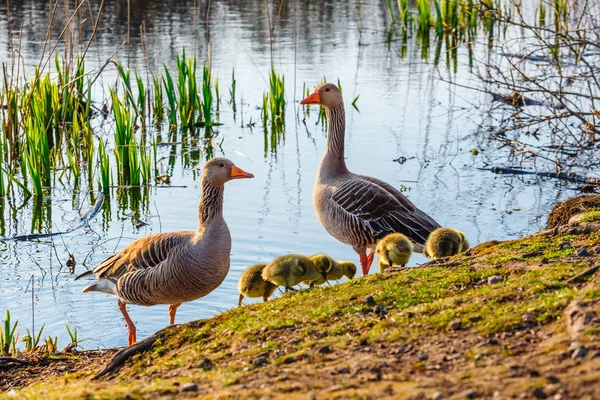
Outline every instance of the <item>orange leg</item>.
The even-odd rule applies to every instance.
[[[244,295],[242,294],[240,294],[238,303],[238,307],[242,305],[242,301],[244,297]],[[265,300],[266,302],[266,299]]]
[[[128,330],[128,345],[130,345],[135,344],[136,340],[136,328],[134,323],[127,312],[126,307],[126,303],[122,302],[119,298],[118,303],[118,307],[119,309],[122,313],[125,319],[127,328]]]
[[[181,304],[182,303],[176,303],[178,304],[173,304],[169,305],[169,320],[170,325],[173,325],[175,322],[175,317],[177,309]]]

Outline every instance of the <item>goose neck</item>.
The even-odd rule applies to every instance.
[[[223,208],[223,201],[224,185],[215,185],[203,176],[201,199],[199,206],[199,220],[200,230],[216,217],[222,216]]]

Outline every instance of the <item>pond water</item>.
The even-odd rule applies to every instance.
[[[347,114],[346,157],[350,170],[377,177],[405,190],[408,197],[442,225],[462,229],[473,245],[492,239],[505,240],[540,230],[553,203],[574,193],[571,187],[555,181],[496,175],[477,168],[503,164],[507,157],[480,129],[491,96],[446,82],[450,80],[469,87],[479,86],[471,71],[466,47],[458,47],[456,72],[443,59],[437,66],[422,57],[422,50],[414,37],[407,38],[405,57],[399,56],[403,43],[395,38],[387,44],[389,22],[384,2],[372,0],[357,3],[344,0],[283,2],[269,7],[274,35],[271,46],[265,1],[212,1],[207,22],[205,1],[131,1],[129,37],[126,1],[108,3],[103,10],[100,27],[85,62],[88,70],[99,68],[111,57],[143,72],[160,68],[163,63],[174,69],[176,56],[184,47],[189,55],[196,51],[200,65],[211,52],[213,78],[218,76],[222,95],[215,153],[231,158],[238,166],[254,174],[256,179],[230,182],[225,189],[225,216],[233,238],[230,273],[223,284],[208,296],[180,307],[176,318],[179,323],[209,317],[237,305],[237,279],[246,266],[292,252],[307,254],[326,252],[336,259],[359,259],[352,249],[329,236],[317,221],[312,204],[312,186],[325,143],[325,131],[317,120],[318,110],[314,107],[303,124],[304,111],[298,104],[305,86],[311,88],[323,78],[342,84]],[[29,241],[0,241],[0,313],[7,307],[23,329],[31,326],[31,295],[27,285],[34,274],[36,327],[45,324],[45,334],[58,336],[61,349],[69,342],[64,323],[77,328],[84,348],[121,346],[126,344],[126,331],[114,297],[99,293],[80,293],[86,282],[74,280],[65,264],[71,252],[77,261],[76,273],[84,272],[136,239],[152,233],[197,228],[198,182],[205,155],[192,156],[203,147],[193,144],[189,146],[176,145],[169,187],[152,187],[139,208],[120,201],[115,188],[107,198],[108,206],[85,226],[65,235]],[[62,231],[80,225],[80,218],[94,206],[86,192],[74,192],[71,186],[56,184],[46,202],[44,220],[36,229],[30,201],[4,206],[4,237]],[[0,3],[0,60],[11,59],[11,38],[16,41],[22,25],[22,60],[30,76],[41,55],[47,32],[49,2],[29,0]],[[263,91],[268,91],[268,75],[271,63],[285,76],[287,105],[285,138],[274,151],[266,150],[261,126],[247,127],[249,121],[259,122]],[[167,325],[167,306],[147,307],[129,306],[130,314],[137,324],[139,340]],[[117,78],[116,69],[110,65],[101,75],[106,89],[93,94],[99,104]],[[475,60],[492,58],[483,35],[473,45]],[[237,81],[237,114],[228,103],[232,69]],[[172,146],[158,146],[159,157],[170,157]],[[61,1],[55,27],[66,19]],[[411,265],[426,261],[421,255],[414,255]],[[82,19],[82,36],[91,29]],[[110,125],[97,128],[112,135]],[[357,110],[349,105],[358,94]],[[50,32],[55,39],[61,31],[56,28]],[[479,148],[479,156],[472,155],[471,149]],[[405,156],[405,163],[393,161]],[[146,35],[139,35],[141,24]],[[149,223],[140,227],[139,220]]]

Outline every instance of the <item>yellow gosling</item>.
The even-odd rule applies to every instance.
[[[265,267],[262,272],[262,278],[278,286],[284,286],[286,291],[293,290],[292,286],[296,285],[304,281],[311,281],[315,280],[320,276],[326,277],[326,272],[320,272],[315,266],[312,260],[306,256],[295,254],[291,254],[278,257]]]
[[[326,275],[326,279],[321,276],[317,279],[313,281],[303,281],[302,283],[313,286],[314,285],[322,285],[327,281],[338,280],[345,276],[349,279],[353,279],[356,274],[357,270],[356,264],[351,261],[334,261],[334,264]]]
[[[389,267],[396,265],[401,266],[405,266],[408,262],[413,251],[413,242],[401,233],[391,233],[379,241],[376,248],[376,252],[378,256],[378,264],[380,272],[382,272]]]
[[[463,252],[470,248],[469,243],[463,232],[452,228],[438,228],[431,233],[428,238],[424,249],[423,254],[427,257],[434,259],[442,258],[452,256]]]
[[[246,269],[240,277],[238,283],[238,290],[240,294],[239,299],[238,306],[241,306],[243,298],[246,297],[255,298],[262,297],[265,302],[270,298],[277,286],[271,282],[263,279],[262,274],[263,270],[266,266],[266,264],[255,264]]]

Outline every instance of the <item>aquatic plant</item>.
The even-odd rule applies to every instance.
[[[9,310],[6,310],[6,317],[4,321],[3,327],[4,328],[0,327],[0,355],[7,355],[12,353],[16,353],[16,344],[18,341],[19,333],[15,331],[18,325],[18,321],[15,321],[13,326],[11,323],[11,318]]]
[[[33,336],[27,328],[27,334],[23,336],[22,340],[25,344],[25,351],[32,353],[36,351],[39,347],[39,345],[43,332],[45,325],[43,325],[40,329],[38,333],[33,332]]]

